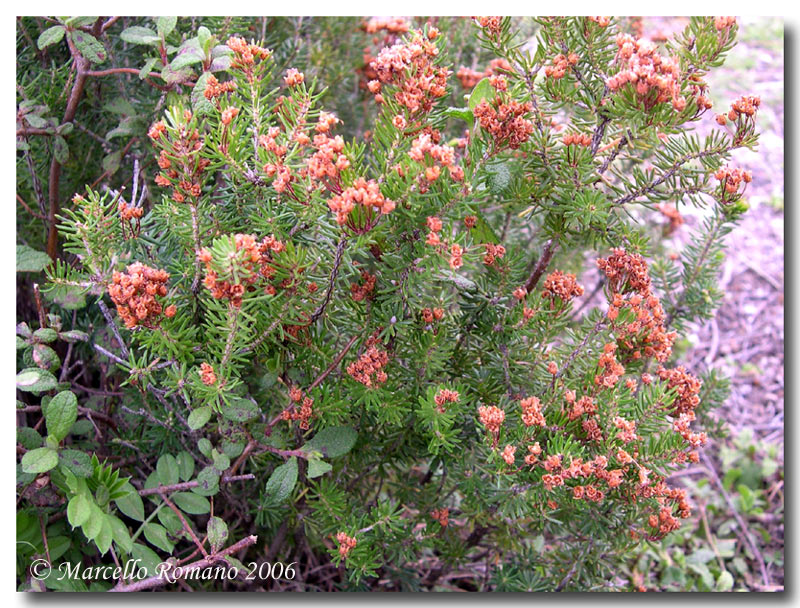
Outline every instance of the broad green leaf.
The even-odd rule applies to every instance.
[[[90,501],[90,516],[82,526],[82,529],[84,533],[89,540],[93,540],[101,533],[105,517],[104,513],[95,503]]]
[[[46,253],[35,250],[25,245],[16,245],[16,272],[39,272],[49,266],[52,260]]]
[[[39,433],[34,429],[30,427],[17,427],[17,442],[21,444],[25,449],[31,450],[42,446],[43,439]]]
[[[159,35],[165,37],[169,35],[175,28],[177,23],[177,16],[163,16],[156,19],[157,30]]]
[[[148,59],[145,63],[140,70],[139,75],[140,80],[144,80],[148,76],[150,72],[158,61],[158,58],[153,57]]]
[[[187,422],[189,426],[193,431],[201,428],[209,421],[213,410],[210,406],[203,406],[193,410],[188,417]]]
[[[50,402],[47,407],[45,416],[48,433],[55,438],[59,442],[66,437],[70,429],[77,419],[77,397],[70,391],[62,391],[55,396]]]
[[[46,343],[50,343],[56,340],[58,336],[58,334],[54,329],[50,328],[40,328],[34,332],[33,336],[37,341]]]
[[[198,475],[197,480],[200,484],[196,487],[192,488],[192,492],[196,493],[202,496],[214,496],[219,490],[219,474],[213,466],[205,467]]]
[[[161,524],[151,523],[144,524],[144,536],[149,543],[168,553],[172,553],[175,545],[168,539],[166,530]]]
[[[213,464],[214,468],[221,472],[222,472],[230,467],[230,458],[225,454],[219,453],[216,449],[212,453]]]
[[[120,498],[115,499],[115,503],[118,509],[126,516],[137,521],[143,521],[145,518],[145,513],[143,501],[141,497],[135,489],[128,483],[132,491]]]
[[[181,481],[186,481],[190,480],[194,472],[195,464],[193,456],[189,452],[183,451],[176,455],[176,460],[179,471],[179,476]]]
[[[472,112],[484,99],[493,99],[495,95],[494,89],[490,83],[489,78],[484,78],[475,86],[470,96],[468,103],[469,108]]]
[[[344,426],[338,426],[334,427],[328,427],[316,433],[314,437],[303,445],[301,449],[306,452],[319,451],[325,458],[334,458],[345,454],[351,450],[357,438],[357,433],[353,428]]]
[[[215,111],[215,106],[204,96],[208,78],[211,74],[208,72],[204,72],[197,80],[195,85],[192,90],[191,94],[192,110],[198,117],[211,114]]]
[[[332,469],[332,465],[318,458],[311,458],[308,462],[307,476],[311,479],[321,476],[328,472]]]
[[[40,50],[46,47],[59,42],[63,39],[65,31],[66,31],[64,27],[60,25],[56,25],[45,30],[40,34],[37,40],[37,45]]]
[[[298,470],[298,466],[296,457],[292,457],[284,464],[276,467],[266,484],[265,491],[268,496],[276,503],[282,503],[290,496],[297,480]]]
[[[506,162],[501,163],[495,163],[487,167],[488,173],[488,184],[489,189],[493,194],[498,195],[502,194],[507,189],[511,182],[511,173]]]
[[[30,353],[33,363],[42,369],[50,371],[56,371],[60,366],[60,360],[56,352],[51,347],[44,344],[35,344]]]
[[[227,419],[236,422],[245,422],[255,417],[259,414],[259,409],[254,403],[249,400],[240,398],[230,399],[230,404],[221,408],[221,414]]]
[[[106,52],[104,46],[92,35],[82,31],[73,30],[70,35],[76,47],[83,57],[93,63],[102,63],[106,58]]]
[[[62,467],[65,467],[77,477],[84,478],[88,478],[92,476],[93,472],[93,468],[89,455],[78,450],[72,449],[64,449],[59,451],[59,462]]]
[[[87,333],[79,330],[70,330],[63,332],[59,333],[59,337],[63,340],[67,342],[72,343],[82,341],[88,341],[89,337]]]
[[[71,498],[67,506],[67,519],[73,529],[83,525],[89,518],[91,514],[91,505],[89,500],[84,495],[80,494]]]
[[[228,528],[226,523],[221,518],[214,516],[209,518],[207,526],[207,536],[213,552],[215,552],[222,548],[226,543],[228,536]]]
[[[734,579],[728,570],[721,572],[717,579],[716,583],[715,590],[719,592],[727,592],[732,590],[734,583]]]
[[[22,458],[22,468],[25,473],[38,474],[46,472],[54,468],[58,463],[58,454],[56,450],[49,447],[42,447],[27,452]]]
[[[470,233],[474,240],[481,243],[486,243],[499,244],[500,242],[499,238],[491,227],[481,215],[477,215],[474,227],[470,229]]]
[[[473,120],[473,115],[469,108],[448,107],[443,113],[445,116],[459,119],[464,120],[471,123]]]
[[[165,454],[160,457],[157,463],[156,468],[158,479],[161,485],[168,486],[176,484],[179,482],[179,470],[175,457],[169,454]]]
[[[158,572],[157,569],[163,560],[159,557],[157,553],[150,548],[140,543],[134,543],[130,552],[132,560],[139,560],[135,564],[134,572],[138,572],[139,568],[144,569],[145,577],[156,576]]]
[[[123,31],[120,35],[122,40],[133,44],[146,45],[155,45],[161,43],[161,38],[156,32],[151,29],[140,26],[132,26]]]
[[[125,525],[119,518],[113,515],[108,515],[107,519],[111,528],[114,542],[116,542],[117,546],[127,553],[131,552],[133,544],[128,528]]]
[[[26,368],[17,374],[16,381],[17,388],[23,391],[34,392],[42,392],[54,389],[58,384],[57,380],[50,372],[37,368]]]
[[[204,57],[201,51],[198,49],[186,47],[171,61],[170,65],[171,69],[177,71],[203,62]]]
[[[210,504],[207,498],[192,492],[180,492],[172,495],[171,498],[175,505],[187,513],[194,515],[202,515],[210,512]]]
[[[63,165],[69,160],[69,148],[65,139],[60,136],[55,136],[53,139],[53,150],[56,161],[60,164]]]

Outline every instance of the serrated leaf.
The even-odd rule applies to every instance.
[[[46,253],[35,250],[25,245],[16,245],[16,272],[39,272],[48,266],[53,261]]]
[[[203,496],[189,492],[180,492],[172,495],[172,500],[179,508],[187,513],[195,515],[202,515],[210,512],[210,502]]]
[[[202,406],[204,407],[197,408],[193,410],[188,417],[187,422],[189,426],[193,431],[202,428],[209,420],[213,411],[210,406]]]
[[[44,30],[39,36],[37,40],[37,46],[40,50],[46,47],[59,42],[63,39],[66,30],[63,26],[57,25]]]
[[[160,36],[154,30],[141,26],[132,26],[123,31],[120,35],[121,39],[132,44],[147,45],[155,45],[161,42]]]
[[[286,463],[275,468],[266,484],[265,493],[277,504],[283,503],[291,495],[297,480],[298,470],[298,466],[296,457],[291,457]]]
[[[48,405],[45,413],[45,417],[48,433],[55,438],[59,442],[66,437],[70,429],[77,419],[77,397],[70,391],[62,391],[55,396]]]
[[[325,457],[330,458],[334,458],[345,454],[351,450],[357,438],[358,434],[353,428],[344,426],[338,426],[334,427],[328,427],[316,433],[314,437],[300,448],[306,452],[318,451]]]
[[[37,368],[33,367],[24,369],[17,374],[16,379],[16,385],[19,390],[30,392],[42,392],[54,389],[58,384],[56,379],[50,372]]]
[[[207,536],[213,552],[215,552],[222,548],[226,544],[228,536],[228,528],[226,523],[221,518],[213,516],[209,518],[207,526]]]
[[[81,55],[92,63],[102,63],[106,58],[106,52],[104,46],[92,35],[82,31],[77,30],[73,30],[70,34],[72,40]]]

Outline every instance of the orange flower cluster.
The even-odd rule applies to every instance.
[[[426,221],[427,226],[430,231],[426,239],[426,244],[433,246],[437,246],[441,244],[439,232],[442,230],[442,223],[440,218],[429,216]]]
[[[621,65],[620,71],[615,75],[607,79],[606,83],[610,90],[615,91],[629,83],[633,86],[640,100],[647,110],[656,104],[670,101],[674,109],[680,112],[686,107],[686,99],[680,94],[680,67],[677,59],[669,57],[664,58],[657,52],[655,44],[645,39],[635,40],[631,35],[620,33],[615,40],[618,47],[617,59]],[[652,90],[656,90],[657,94],[654,98],[649,95]]]
[[[143,214],[143,208],[134,206],[129,204],[121,199],[118,205],[118,210],[122,220],[127,221],[137,220],[141,218]]]
[[[217,380],[217,377],[212,366],[206,362],[201,363],[199,373],[201,380],[205,385],[210,386],[216,384]]]
[[[662,480],[653,486],[643,487],[637,493],[645,498],[655,497],[661,504],[658,515],[650,515],[647,523],[658,531],[658,536],[651,537],[652,540],[657,540],[670,532],[679,528],[681,524],[679,520],[673,516],[671,507],[664,504],[665,500],[670,500],[677,504],[679,517],[685,519],[691,516],[691,509],[686,497],[686,491],[683,489],[669,488]]]
[[[742,183],[746,184],[752,182],[752,173],[738,168],[732,168],[727,166],[716,171],[714,176],[723,186],[724,190],[724,194],[739,194],[739,188]],[[723,194],[722,201],[727,202]]]
[[[255,64],[255,58],[263,61],[269,58],[272,54],[270,50],[258,46],[254,44],[248,44],[244,38],[236,37],[231,37],[227,40],[226,44],[234,53],[231,65],[232,69],[241,70],[246,76],[249,83],[253,83],[255,78],[253,68]]]
[[[357,302],[372,298],[377,278],[366,270],[361,272],[362,284],[352,283],[350,287],[352,300]]]
[[[431,111],[435,99],[446,96],[446,80],[450,72],[447,68],[435,66],[433,62],[438,53],[438,49],[432,41],[436,36],[430,31],[427,38],[417,29],[408,41],[395,44],[390,47],[384,47],[370,65],[378,78],[368,83],[368,88],[375,96],[377,102],[382,104],[383,98],[381,92],[383,86],[392,85],[396,87],[394,98],[400,105],[406,107],[413,114],[420,112],[426,113]]]
[[[670,221],[669,225],[666,229],[666,234],[670,234],[676,230],[680,226],[685,222],[682,216],[675,205],[665,203],[657,206],[658,211],[666,218]]]
[[[610,23],[610,16],[588,16],[587,19],[598,24],[601,27],[607,27]]]
[[[523,286],[518,286],[513,292],[513,297],[519,301],[523,301],[527,295],[527,289]]]
[[[517,448],[510,444],[506,445],[501,454],[502,459],[509,465],[513,465],[515,461],[515,453]]]
[[[115,271],[112,276],[112,282],[108,288],[109,295],[116,306],[118,314],[127,328],[131,329],[138,326],[142,326],[152,329],[156,328],[160,323],[160,315],[164,312],[162,306],[155,298],[166,296],[167,292],[167,282],[170,275],[165,270],[155,269],[138,262],[128,266],[125,273]],[[168,316],[174,316],[174,307],[169,307],[171,312]]]
[[[496,441],[500,428],[504,421],[505,417],[505,412],[501,409],[495,406],[480,406],[478,409],[479,419],[488,432],[490,432],[494,437]]]
[[[344,146],[344,139],[338,135],[333,138],[328,137],[324,132],[314,136],[313,144],[317,151],[307,159],[308,174],[314,179],[321,180],[338,180],[340,172],[350,167],[349,159],[343,154]]]
[[[438,508],[433,510],[430,514],[432,518],[438,522],[442,527],[447,527],[449,522],[449,508]]]
[[[579,418],[584,414],[590,417],[595,415],[597,411],[597,406],[592,398],[588,396],[584,396],[572,403],[572,407],[568,414],[569,420],[575,420]]]
[[[254,235],[240,234],[234,234],[234,243],[236,252],[242,252],[236,259],[219,261],[226,267],[230,267],[230,275],[237,278],[238,282],[234,283],[220,278],[217,271],[212,266],[213,257],[211,252],[204,248],[199,252],[198,257],[205,264],[206,276],[203,282],[215,299],[229,299],[232,305],[237,308],[241,307],[243,293],[256,289],[254,285],[259,279],[271,279],[275,273],[275,268],[271,265],[273,253],[281,253],[285,248],[285,244],[271,236],[267,236],[259,243]],[[264,293],[274,293],[274,287],[267,286]],[[231,265],[235,265],[235,274],[233,270]]]
[[[717,123],[724,126],[727,122],[727,120],[736,121],[743,117],[747,120],[753,121],[760,105],[761,101],[759,96],[743,96],[731,104],[731,108],[727,114],[720,114],[715,117]]]
[[[357,540],[353,537],[351,537],[344,532],[338,532],[335,537],[336,541],[340,544],[338,551],[341,558],[345,559],[353,548],[357,545]]]
[[[464,221],[464,223],[466,228],[471,229],[475,227],[477,223],[477,218],[476,216],[468,215],[470,216],[465,216]]]
[[[522,419],[523,423],[526,427],[537,426],[546,427],[546,422],[542,412],[542,405],[540,401],[537,397],[533,396],[520,400],[520,405],[522,409]]]
[[[714,20],[714,25],[716,30],[720,31],[729,28],[736,23],[736,18],[733,16],[717,16]]]
[[[172,199],[178,203],[184,203],[188,198],[196,200],[201,194],[205,171],[211,163],[210,159],[200,158],[199,154],[204,142],[197,129],[189,129],[188,124],[192,117],[192,113],[186,110],[183,117],[185,123],[178,126],[170,138],[164,134],[169,135],[162,120],[152,126],[148,134],[150,138],[162,148],[157,159],[158,166],[164,171],[156,176],[155,183],[160,186],[173,188]]]
[[[493,265],[497,259],[502,259],[507,251],[503,245],[495,245],[491,243],[484,243],[485,253],[483,259],[484,265]]]
[[[566,146],[573,145],[577,145],[585,147],[589,147],[591,145],[592,139],[590,135],[583,133],[566,133],[562,138],[563,144]]]
[[[308,430],[310,426],[309,422],[313,414],[313,406],[314,400],[310,396],[304,395],[303,391],[297,386],[292,386],[289,391],[289,396],[295,405],[284,410],[281,414],[282,419],[288,421],[299,421],[299,427],[303,430]],[[300,404],[299,410],[296,404]]]
[[[570,66],[574,66],[578,62],[579,58],[577,54],[572,52],[567,55],[559,53],[552,60],[552,65],[545,66],[544,71],[546,77],[550,77],[554,79],[561,79],[566,73]]]
[[[286,86],[292,87],[300,85],[304,82],[304,74],[296,69],[294,68],[289,68],[286,73],[284,80]]]
[[[429,325],[433,323],[442,319],[444,315],[444,309],[437,307],[432,309],[427,307],[421,310],[422,317],[424,322]]]
[[[607,258],[598,259],[596,263],[599,269],[606,274],[612,293],[619,293],[628,288],[641,294],[649,293],[651,284],[647,262],[641,255],[628,253],[622,247],[613,250],[611,255]]]
[[[456,76],[459,80],[463,88],[468,89],[473,88],[478,82],[484,78],[499,75],[504,71],[510,72],[513,69],[510,63],[504,58],[494,58],[489,64],[483,72],[462,66],[457,72]]]
[[[506,147],[516,149],[528,140],[534,129],[534,124],[523,116],[532,110],[532,105],[529,101],[522,104],[513,99],[506,103],[496,99],[491,102],[484,100],[473,110],[473,114],[478,120],[482,128],[490,133],[494,140],[496,150],[498,151]]]
[[[597,386],[607,388],[613,388],[625,372],[624,368],[616,359],[615,353],[618,347],[616,343],[612,342],[604,345],[604,353],[599,357],[598,365],[602,372],[596,376],[594,381]]]
[[[231,107],[224,110],[221,115],[221,121],[223,125],[229,125],[232,121],[239,113],[239,109],[235,107]]]
[[[233,92],[236,88],[236,84],[234,80],[226,81],[221,83],[213,74],[209,74],[206,80],[206,85],[204,95],[206,99],[211,100],[221,96],[226,93]]]
[[[577,283],[575,274],[564,272],[557,270],[548,275],[545,280],[542,293],[542,297],[553,300],[556,296],[566,303],[570,301],[575,297],[583,296],[584,288]]]
[[[700,403],[699,393],[702,386],[702,382],[691,374],[687,372],[683,366],[669,370],[662,367],[658,370],[658,375],[661,380],[667,381],[669,388],[675,391],[676,395],[673,405],[673,411],[674,415],[679,415],[684,413],[693,412]]]
[[[613,421],[615,427],[620,430],[617,434],[618,439],[625,443],[629,443],[639,439],[639,437],[636,433],[636,422],[626,420],[620,416],[616,416]]]
[[[402,34],[408,32],[410,28],[409,22],[404,17],[373,17],[362,24],[362,28],[366,33],[373,34],[383,30],[393,34]]]
[[[433,399],[439,412],[442,413],[445,411],[445,403],[456,403],[459,399],[459,392],[447,389],[440,389]]]
[[[690,446],[696,448],[705,445],[707,438],[706,432],[694,433],[689,427],[696,417],[694,411],[688,411],[680,414],[677,420],[673,421],[673,430],[682,436]]]
[[[478,24],[481,27],[488,30],[490,37],[497,37],[501,33],[503,16],[478,16],[473,18]]]
[[[383,368],[388,362],[389,358],[386,351],[374,345],[379,342],[376,337],[372,337],[367,340],[367,350],[360,356],[358,360],[351,363],[347,368],[347,373],[355,380],[368,388],[372,388],[385,382],[389,378]]]
[[[425,177],[428,182],[433,182],[438,178],[441,172],[441,168],[446,167],[454,180],[461,182],[464,178],[463,168],[455,165],[455,153],[452,147],[438,144],[440,137],[439,132],[434,131],[430,133],[422,132],[412,143],[409,153],[410,158],[419,163],[424,163],[427,156],[434,161],[434,165],[425,167]]]
[[[361,176],[348,188],[328,201],[328,206],[336,215],[336,220],[339,225],[345,224],[351,211],[359,204],[369,209],[376,208],[383,214],[389,214],[395,207],[395,203],[381,194],[379,185],[376,181],[371,179],[367,181]]]
[[[456,270],[463,265],[463,248],[457,244],[452,244],[450,250],[450,255],[449,264],[452,269]]]

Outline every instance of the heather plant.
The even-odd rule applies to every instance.
[[[450,570],[472,568],[464,588],[476,590],[585,590],[646,588],[639,575],[620,580],[618,563],[675,533],[692,512],[692,497],[666,478],[701,457],[707,413],[725,400],[726,382],[714,374],[696,378],[676,357],[676,341],[692,322],[712,316],[721,296],[716,283],[725,236],[748,207],[743,196],[752,176],[730,164],[733,150],[755,147],[759,99],[745,96],[715,114],[704,78],[736,43],[734,18],[693,18],[685,31],[660,46],[630,35],[627,21],[604,17],[519,19],[479,16],[472,19],[371,19],[356,34],[369,60],[340,76],[341,65],[311,70],[252,31],[165,21],[128,27],[119,35],[137,48],[144,76],[158,65],[167,90],[147,128],[147,197],[136,173],[132,187],[81,188],[57,219],[63,254],[54,259],[23,246],[24,271],[47,270],[37,301],[38,321],[17,326],[20,360],[18,526],[21,588],[40,585],[25,573],[32,556],[121,566],[139,559],[145,575],[115,582],[63,583],[61,588],[135,590],[182,586],[211,589],[437,589]],[[707,220],[682,253],[670,256],[661,243],[664,215],[674,224],[686,204],[705,208]],[[221,565],[240,568],[241,581],[184,581],[186,572]],[[329,94],[328,83],[343,95],[351,82],[360,108]],[[176,580],[157,574],[163,561]]]

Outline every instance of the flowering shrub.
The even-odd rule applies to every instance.
[[[612,586],[616,562],[643,541],[659,542],[691,514],[691,497],[668,482],[669,474],[698,459],[707,435],[699,428],[704,413],[725,398],[717,377],[697,378],[677,361],[677,339],[690,322],[714,314],[722,240],[746,207],[743,194],[751,175],[729,165],[733,149],[755,146],[758,98],[733,99],[730,112],[712,114],[705,77],[734,45],[737,26],[731,18],[694,18],[684,32],[660,46],[628,34],[625,21],[602,17],[536,19],[535,51],[526,52],[516,19],[479,16],[471,20],[372,19],[363,24],[369,62],[358,69],[364,130],[342,120],[320,77],[244,31],[216,38],[206,27],[184,36],[185,71],[148,131],[153,200],[143,206],[124,190],[81,191],[60,219],[66,257],[49,267],[45,291],[58,307],[68,296],[87,305],[72,317],[83,333],[62,333],[59,319],[41,316],[39,330],[17,327],[25,367],[18,380],[26,411],[44,411],[48,438],[41,438],[35,420],[22,427],[20,475],[23,527],[44,504],[67,515],[60,534],[94,542],[100,563],[129,559],[222,562],[295,562],[298,582],[316,588],[434,588],[451,570],[490,561],[470,582],[474,589],[583,590]],[[72,403],[90,378],[62,374],[57,395],[49,342],[74,340],[103,372],[104,417],[93,418],[93,400]],[[659,244],[661,204],[705,206],[709,218],[682,255],[670,258]],[[165,54],[162,34],[135,25],[121,35]],[[467,68],[457,46],[466,27],[478,45],[465,46],[486,69]],[[80,414],[96,426],[94,440],[58,422]],[[118,582],[117,590],[156,588],[167,583],[155,577]],[[701,138],[690,129],[698,123],[709,133]],[[148,66],[166,60],[142,54]]]

